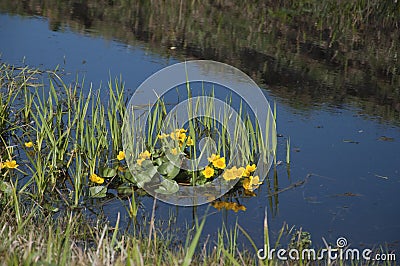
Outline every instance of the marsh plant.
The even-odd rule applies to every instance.
[[[132,177],[131,182],[141,187],[152,183],[153,176],[157,173],[161,175],[163,179],[162,184],[154,191],[163,194],[170,194],[179,190],[178,185],[201,186],[211,183],[217,178],[221,176],[224,181],[229,182],[233,180],[239,181],[237,185],[251,192],[261,184],[259,176],[254,174],[257,167],[255,162],[260,158],[260,154],[275,154],[274,145],[265,140],[269,136],[263,136],[259,127],[249,115],[245,115],[241,104],[236,119],[232,119],[232,111],[225,107],[217,109],[213,93],[208,96],[196,97],[194,101],[189,103],[186,110],[172,110],[167,114],[167,108],[164,99],[160,98],[150,112],[148,123],[138,126],[135,122],[135,113],[131,113],[123,130],[126,136],[133,131],[139,131],[127,138],[130,142],[127,146],[127,151],[130,155]],[[185,123],[180,123],[179,116],[186,116],[192,119],[184,119]],[[272,118],[268,117],[267,128]],[[142,145],[133,145],[135,141]],[[268,127],[265,131],[270,135]]]
[[[141,188],[157,174],[165,179],[155,192],[167,194],[176,191],[178,185],[189,186],[202,186],[212,182],[220,176],[224,182],[239,181],[233,190],[241,189],[251,192],[259,186],[264,176],[258,176],[256,163],[260,158],[260,154],[275,154],[275,145],[266,140],[271,136],[263,136],[256,120],[250,116],[240,103],[235,117],[227,106],[232,105],[228,96],[223,108],[216,108],[213,92],[189,103],[186,116],[203,110],[202,115],[189,120],[183,126],[178,123],[182,110],[170,111],[161,97],[150,111],[149,118],[144,125],[133,129],[141,131],[143,138],[139,141],[142,145],[134,150],[122,150],[123,119],[127,111],[124,85],[121,79],[109,80],[107,97],[100,97],[100,90],[95,90],[91,84],[84,94],[85,81],[77,78],[68,85],[64,83],[61,71],[41,71],[2,64],[1,95],[1,162],[2,187],[8,187],[21,176],[20,189],[19,193],[38,202],[49,202],[50,210],[59,208],[60,204],[77,207],[86,203],[88,199],[105,197],[110,189],[115,189],[119,192],[131,194],[133,189]],[[126,160],[134,158],[134,165],[128,169]],[[274,118],[267,116],[267,127]],[[187,86],[188,98],[191,94],[190,86]],[[269,135],[270,127],[265,130]],[[271,160],[267,155],[264,160]],[[192,162],[197,162],[196,168]]]

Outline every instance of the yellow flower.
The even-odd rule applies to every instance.
[[[171,151],[171,154],[176,155],[178,154],[178,149],[177,148],[173,148]]]
[[[142,159],[149,159],[151,155],[151,153],[150,152],[146,150],[146,151],[143,152],[139,154],[139,157]]]
[[[4,166],[10,169],[14,169],[18,167],[19,166],[16,162],[15,160],[7,160],[4,164],[6,165]]]
[[[183,143],[186,138],[186,134],[187,130],[183,129],[176,129],[173,133],[172,131],[170,135],[173,140],[178,140]]]
[[[159,139],[163,139],[169,137],[169,134],[161,133],[163,134],[158,134],[158,137]]]
[[[249,177],[252,184],[253,185],[257,185],[257,186],[263,183],[259,181],[259,176],[251,176]]]
[[[6,167],[5,164],[0,161],[0,170]]]
[[[180,129],[176,129],[175,132],[184,133],[188,132],[187,131],[186,129],[182,128]]]
[[[188,136],[186,143],[188,146],[193,146],[194,144],[194,142],[192,138],[190,137],[192,136]]]
[[[246,170],[248,170],[250,172],[254,172],[256,169],[257,168],[255,164],[251,164],[253,165],[248,165],[246,166]]]
[[[180,134],[179,132],[171,132],[170,135],[170,137],[174,140],[178,139]]]
[[[202,174],[207,178],[209,178],[213,176],[214,174],[214,169],[208,166],[205,168],[206,169],[202,171]]]
[[[29,141],[31,142],[25,142],[25,147],[29,148],[33,147],[33,142]]]
[[[119,151],[119,154],[117,155],[117,159],[120,161],[124,159],[125,159],[125,155],[124,151]]]
[[[186,134],[184,133],[180,133],[178,138],[180,142],[184,142],[186,138]]]
[[[143,161],[146,159],[144,158],[139,158],[141,159],[137,159],[137,164],[141,166]]]
[[[252,191],[253,189],[258,188],[259,185],[263,183],[259,181],[259,177],[257,176],[250,176],[250,177],[245,179],[243,182],[243,187],[247,190],[248,190]]]
[[[235,172],[237,176],[238,177],[242,177],[243,173],[244,173],[245,169],[244,167],[241,167],[235,170],[237,171]],[[235,166],[234,168],[236,168]]]
[[[247,165],[245,170],[242,175],[242,176],[247,177],[249,177],[251,173],[255,171],[256,169],[256,165],[254,164],[250,165]]]
[[[239,169],[235,166],[230,169],[228,169],[224,172],[223,177],[224,179],[228,181],[231,180],[238,178],[240,178],[245,169],[242,167],[239,168]]]
[[[92,174],[91,174],[89,178],[91,182],[99,184],[103,184],[104,182],[104,178],[103,178],[99,176],[94,173]]]
[[[229,169],[225,171],[223,175],[223,178],[228,181],[231,180],[236,179],[236,177],[233,171],[231,170],[233,169]]]
[[[223,157],[221,158],[220,158],[216,160],[215,159],[212,163],[214,167],[221,169],[225,169],[226,165],[225,162],[225,158]]]
[[[220,155],[212,154],[211,157],[208,158],[209,163],[210,162],[214,162],[216,160],[220,159]]]
[[[251,184],[249,179],[247,178],[243,180],[243,184],[242,185],[244,189],[248,190],[252,190]]]

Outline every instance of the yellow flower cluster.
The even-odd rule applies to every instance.
[[[170,133],[170,137],[174,140],[179,140],[180,142],[184,142],[186,138],[186,133],[188,131],[182,128],[181,129],[177,129],[173,132]]]
[[[214,176],[215,172],[215,170],[222,169],[226,168],[226,164],[225,159],[224,157],[220,157],[220,155],[212,154],[211,157],[208,158],[208,160],[212,165],[214,167],[208,166],[202,171],[202,173],[206,178],[210,178]]]
[[[232,180],[238,178],[245,177],[249,177],[253,171],[254,172],[256,169],[256,165],[254,164],[250,165],[247,165],[246,168],[242,167],[238,168],[235,166],[230,169],[228,169],[224,172],[223,176],[225,180]]]
[[[157,138],[158,137],[160,139],[165,139],[169,137],[174,140],[178,140],[179,142],[179,146],[181,147],[186,140],[186,146],[193,146],[194,144],[194,143],[193,139],[189,136],[186,135],[187,131],[186,129],[180,128],[182,129],[177,129],[169,134],[161,133],[163,134],[158,134]]]
[[[258,176],[254,176],[254,178],[251,174],[256,170],[256,166],[257,165],[253,164],[251,165],[247,165],[246,168],[242,167],[238,168],[235,166],[230,169],[228,169],[224,172],[223,177],[227,181],[236,179],[244,177],[246,179],[244,179],[242,184],[245,189],[249,191],[252,191],[259,186],[262,182],[259,181],[259,177]]]
[[[233,210],[234,212],[238,212],[239,210],[244,211],[246,211],[246,207],[235,202],[231,202],[215,201],[217,202],[213,202],[212,205],[213,207],[219,210],[224,209],[222,208],[229,210]]]
[[[137,159],[137,164],[140,165],[141,165],[143,161],[150,158],[151,154],[150,152],[146,150],[146,151],[143,152],[139,154],[139,159]]]
[[[104,178],[101,177],[94,173],[90,175],[89,178],[91,182],[98,184],[103,184],[104,182]]]
[[[233,180],[237,178],[241,178],[244,172],[245,172],[245,168],[242,167],[238,168],[235,166],[230,169],[228,169],[224,172],[223,177],[225,180],[230,181],[228,180]]]
[[[0,162],[0,169],[6,168],[10,169],[14,169],[18,167],[19,166],[16,162],[15,160],[6,160],[6,162],[2,163],[4,162]]]
[[[245,170],[242,175],[244,177],[249,177],[253,171],[254,172],[256,169],[256,165],[254,164],[250,165],[247,165]]]

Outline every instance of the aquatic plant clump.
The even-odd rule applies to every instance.
[[[156,99],[154,107],[126,105],[123,82],[118,79],[108,82],[108,98],[100,98],[100,93],[90,89],[85,93],[81,90],[85,85],[77,80],[69,86],[63,82],[62,73],[55,71],[43,71],[26,68],[17,68],[3,64],[1,68],[3,77],[1,94],[4,108],[11,111],[1,117],[3,131],[0,135],[0,193],[9,193],[11,186],[18,180],[22,189],[20,195],[35,202],[49,204],[49,210],[56,210],[63,206],[76,207],[88,204],[91,199],[105,198],[114,194],[131,195],[134,190],[163,199],[176,195],[174,201],[189,205],[210,202],[231,191],[244,190],[251,194],[263,181],[275,154],[276,140],[275,121],[268,105],[266,114],[255,119],[249,116],[244,107],[247,100],[243,97],[237,108],[231,108],[232,104],[228,98],[224,101],[215,98],[212,94],[189,98],[169,110],[162,97]],[[146,120],[138,119],[136,109],[148,115]],[[188,87],[189,96],[192,90]]]
[[[165,68],[147,79],[135,92],[127,106],[122,132],[122,139],[128,167],[133,177],[130,181],[160,200],[173,204],[187,206],[205,204],[238,187],[251,191],[257,188],[266,176],[275,156],[276,142],[275,118],[265,97],[256,84],[244,73],[230,66],[212,61],[190,61]],[[164,97],[172,89],[181,85],[185,86],[187,98],[169,110]],[[213,83],[222,85],[241,99],[235,108],[229,96],[223,101],[215,96]],[[201,88],[196,88],[196,84],[191,84],[190,80],[197,82],[202,81]],[[208,86],[212,86],[211,92],[208,96],[203,92]],[[193,96],[196,90],[201,90],[200,95]],[[209,69],[205,74],[204,69]],[[142,157],[145,152],[146,158]]]

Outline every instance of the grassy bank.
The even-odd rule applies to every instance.
[[[208,265],[235,265],[239,263],[243,265],[251,265],[256,263],[255,256],[243,251],[237,250],[239,246],[232,237],[239,232],[236,231],[220,230],[218,243],[199,243],[199,237],[205,220],[195,227],[188,231],[186,241],[182,244],[173,244],[180,242],[171,234],[164,234],[155,226],[152,220],[142,224],[142,228],[134,234],[125,233],[118,228],[118,219],[116,226],[112,227],[105,221],[100,219],[90,220],[80,210],[65,210],[55,217],[51,215],[46,215],[42,206],[38,205],[27,207],[15,200],[10,200],[9,203],[2,203],[0,215],[0,265],[7,265]],[[18,191],[14,191],[13,198],[19,198]]]

